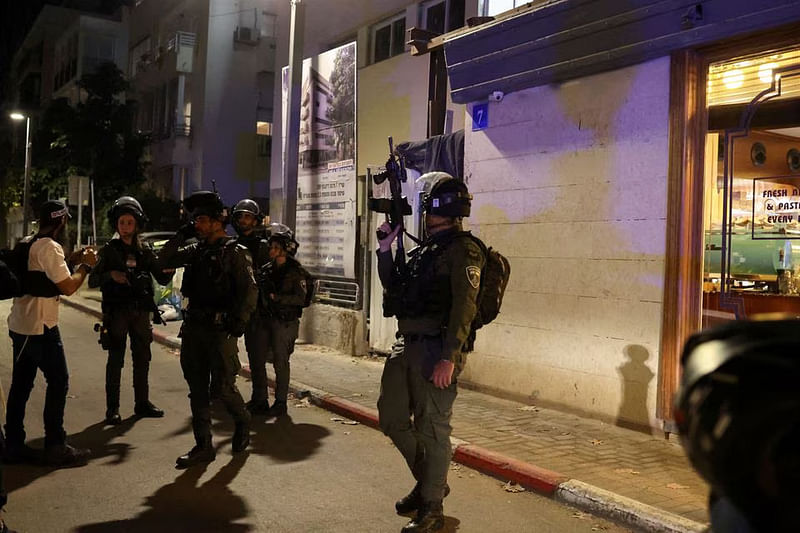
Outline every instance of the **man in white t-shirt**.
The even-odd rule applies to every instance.
[[[39,231],[29,242],[28,271],[24,276],[25,295],[15,298],[8,320],[8,329],[13,345],[13,366],[12,381],[8,396],[6,413],[6,462],[20,462],[37,460],[39,454],[25,443],[24,417],[26,404],[31,393],[37,372],[41,370],[47,383],[44,413],[45,442],[44,461],[54,467],[80,466],[87,463],[89,450],[75,448],[67,444],[63,421],[68,385],[68,370],[58,326],[59,295],[72,295],[82,284],[96,260],[92,250],[84,250],[70,258],[80,263],[72,274],[65,258],[63,249],[57,240],[64,230],[70,214],[64,202],[49,200],[43,205],[40,212]]]

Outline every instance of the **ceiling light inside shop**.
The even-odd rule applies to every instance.
[[[742,71],[737,69],[723,73],[723,80],[724,86],[728,89],[735,89],[739,88],[743,85],[744,81],[744,75]]]
[[[774,50],[746,57],[732,58],[731,60],[710,64],[708,72],[707,101],[709,106],[749,103],[756,95],[769,88],[773,80],[773,75],[777,80],[776,70],[782,70],[788,67],[800,66],[800,48],[793,48],[778,51]],[[783,99],[792,98],[800,98],[800,77],[784,78],[781,87],[781,94],[777,98]]]

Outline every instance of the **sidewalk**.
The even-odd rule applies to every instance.
[[[507,481],[513,481],[529,489],[643,530],[668,532],[703,531],[708,520],[706,508],[708,487],[692,470],[680,446],[676,441],[648,435],[553,410],[508,401],[461,387],[454,411],[453,428],[454,461]],[[299,396],[308,395],[312,403],[372,427],[377,427],[377,402],[383,359],[349,357],[326,347],[298,344],[292,357],[292,390]],[[88,289],[62,300],[67,305],[100,316],[99,293]],[[181,346],[177,335],[181,322],[170,322],[165,326],[154,326],[154,339],[158,342],[174,348]],[[240,359],[247,360],[240,341]],[[250,377],[246,365],[241,374]]]

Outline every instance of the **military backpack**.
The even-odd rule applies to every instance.
[[[509,260],[492,247],[488,247],[478,238],[470,234],[470,236],[483,251],[486,261],[481,277],[480,285],[476,303],[477,307],[477,312],[472,324],[473,333],[496,318],[500,311],[505,290],[509,280],[511,270]]]

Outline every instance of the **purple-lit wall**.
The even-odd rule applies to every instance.
[[[500,317],[478,335],[476,353],[470,356],[464,378],[477,384],[605,418],[655,425],[655,413],[665,250],[668,144],[669,58],[661,59],[556,85],[543,86],[508,94],[501,102],[489,104],[489,128],[473,133],[469,116],[466,121],[465,172],[474,200],[470,228],[510,259],[513,271]]]

